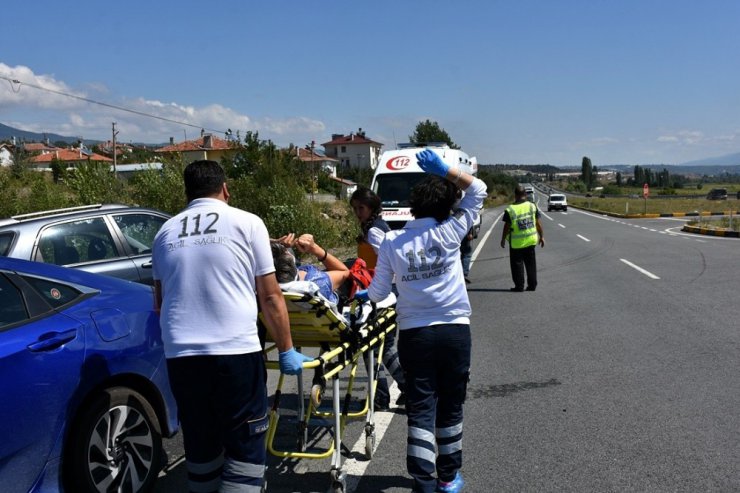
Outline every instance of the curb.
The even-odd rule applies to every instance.
[[[628,219],[640,219],[670,217],[703,217],[712,216],[739,215],[737,211],[710,212],[710,211],[680,213],[626,214],[622,214],[603,211],[592,209],[577,207],[577,208],[588,211],[613,217]],[[740,232],[724,229],[713,229],[684,225],[682,231],[690,233],[697,234],[716,236],[732,238],[740,238]]]
[[[651,218],[674,217],[697,217],[720,216],[727,216],[731,215],[736,216],[740,216],[740,212],[731,210],[725,211],[703,211],[667,213],[632,214],[624,214],[598,210],[598,209],[579,207],[570,205],[569,207],[572,207],[604,215],[626,219],[644,219]]]
[[[703,228],[695,226],[691,226],[685,225],[681,230],[685,232],[706,235],[725,237],[736,238],[740,238],[740,232],[723,229],[711,229]]]

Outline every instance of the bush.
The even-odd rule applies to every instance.
[[[138,172],[129,180],[130,196],[135,204],[160,210],[173,215],[184,208],[186,201],[183,179],[184,166],[180,163],[170,162],[165,162],[161,170],[147,170]]]
[[[67,175],[66,182],[70,189],[76,193],[81,204],[107,203],[115,203],[120,202],[123,196],[123,185],[110,170],[108,165],[103,163],[89,162],[80,165],[73,170],[69,171]]]

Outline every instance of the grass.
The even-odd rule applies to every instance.
[[[714,219],[708,219],[694,220],[686,223],[691,226],[696,226],[709,229],[720,229],[740,232],[740,217],[734,215],[731,217],[726,217]]]
[[[710,200],[693,198],[689,199],[677,198],[670,199],[664,198],[633,199],[628,197],[612,198],[601,198],[597,197],[585,198],[571,197],[569,201],[570,205],[594,211],[615,214],[629,215],[676,213],[696,213],[708,215],[713,212],[722,212],[731,217],[716,218],[702,217],[687,224],[706,228],[740,230],[740,201],[734,199],[722,200]]]
[[[737,213],[740,209],[740,201],[733,199],[718,201],[707,200],[703,198],[674,198],[670,199],[657,197],[648,199],[623,197],[615,198],[601,198],[597,197],[583,198],[570,196],[568,200],[570,205],[587,209],[615,214],[642,214],[681,213],[724,212],[733,211]]]

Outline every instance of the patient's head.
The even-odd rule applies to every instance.
[[[279,283],[284,283],[296,280],[297,274],[297,270],[295,258],[290,248],[287,247],[278,242],[271,242],[272,256],[273,256],[277,279]]]

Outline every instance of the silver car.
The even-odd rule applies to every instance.
[[[19,215],[6,219],[0,219],[0,256],[30,260],[74,268],[152,285],[152,271],[151,247],[154,237],[169,216],[161,211],[117,204],[95,205],[77,207]]]

